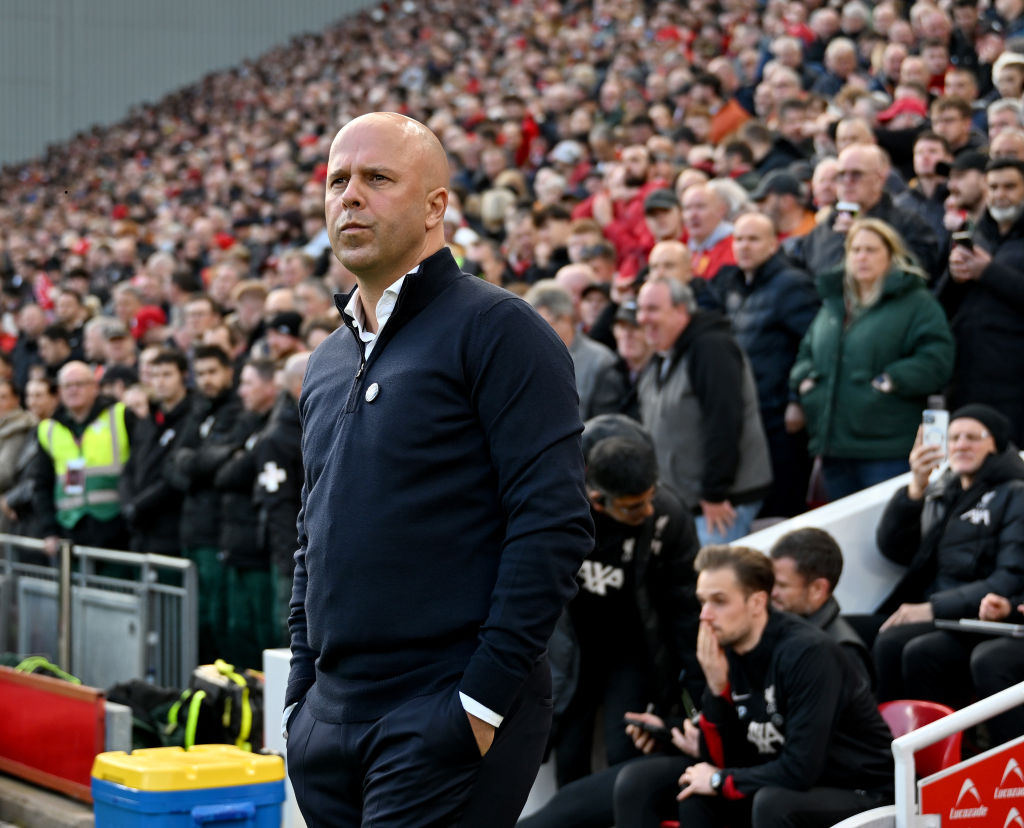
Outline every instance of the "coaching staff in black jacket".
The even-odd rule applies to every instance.
[[[447,203],[448,170],[444,151],[434,134],[413,120],[391,113],[371,113],[348,123],[333,140],[324,202],[332,250],[358,281],[352,295],[338,300],[345,324],[319,346],[309,362],[300,401],[305,479],[290,619],[292,662],[285,705],[298,704],[287,718],[289,770],[306,824],[390,828],[432,825],[513,826],[532,785],[550,727],[550,677],[544,651],[557,617],[575,590],[575,575],[592,546],[593,529],[584,485],[577,395],[571,358],[548,325],[514,295],[460,272],[444,242],[442,221]]]

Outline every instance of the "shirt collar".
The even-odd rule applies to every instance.
[[[353,290],[343,311],[344,316],[353,324],[360,338],[365,342],[373,341],[391,316],[406,279],[419,271],[421,265],[417,264],[412,270],[402,276],[386,288],[377,304],[375,311],[377,322],[377,333],[368,330],[366,316],[360,299],[358,286]]]

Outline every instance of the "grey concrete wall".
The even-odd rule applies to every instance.
[[[108,124],[123,118],[132,105],[162,98],[167,93],[195,82],[209,72],[255,58],[299,33],[319,30],[356,9],[372,4],[367,0],[117,0],[0,0],[0,163],[16,162],[38,155],[47,144],[60,141],[95,124]]]

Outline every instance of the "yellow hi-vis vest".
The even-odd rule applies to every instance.
[[[54,419],[43,420],[38,427],[38,440],[52,460],[56,476],[54,496],[58,523],[66,529],[71,529],[87,514],[101,521],[111,520],[121,512],[117,484],[130,451],[129,439],[125,421],[125,405],[119,402],[105,409],[85,429],[80,439],[76,438],[70,429]],[[81,477],[69,491],[67,485],[68,463],[80,457],[84,462]]]

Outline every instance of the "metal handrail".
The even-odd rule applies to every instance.
[[[45,542],[40,539],[19,535],[0,533],[0,543],[9,543],[29,549],[40,551],[45,551]]]
[[[914,828],[916,820],[916,786],[914,753],[956,733],[1024,703],[1024,681],[893,740],[892,745],[895,767],[896,828]]]
[[[86,555],[93,558],[116,563],[120,562],[134,564],[140,554],[144,556],[147,562],[167,568],[185,570],[192,566],[190,559],[172,557],[153,553],[140,553],[93,547],[76,544],[73,548],[76,554]],[[0,542],[4,536],[0,535]]]
[[[148,613],[152,595],[174,592],[181,602],[181,614],[183,618],[194,620],[198,612],[198,576],[192,560],[151,553],[144,553],[72,544],[69,539],[60,539],[58,550],[52,561],[56,576],[57,596],[57,620],[55,661],[64,670],[74,673],[72,661],[72,603],[73,587],[76,577],[72,563],[77,557],[82,563],[80,575],[87,579],[93,576],[93,562],[127,565],[139,571],[140,578],[138,586],[140,597],[145,601],[143,612]],[[42,552],[48,551],[45,540],[0,532],[0,544]],[[184,673],[191,670],[196,659],[195,642],[188,643],[187,636],[180,655],[180,670]],[[162,582],[156,572],[178,572],[181,577],[181,591]],[[147,654],[143,657],[150,665],[153,649],[159,642],[151,631],[146,637]]]

